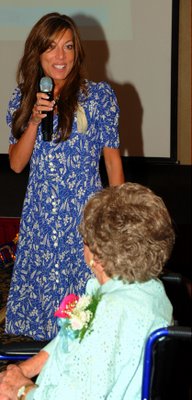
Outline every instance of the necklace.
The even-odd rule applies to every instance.
[[[58,95],[54,98],[55,104],[57,104],[59,100],[60,96],[60,94]]]
[[[58,112],[57,107],[60,96],[59,94],[58,96],[56,96],[54,100],[55,102],[54,109],[54,113],[57,114]]]

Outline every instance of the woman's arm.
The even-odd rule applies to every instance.
[[[119,149],[104,147],[103,152],[106,169],[108,177],[109,185],[112,186],[120,185],[120,184],[124,183],[125,179],[124,180],[124,175],[122,163]]]
[[[23,133],[20,139],[15,144],[11,144],[9,147],[9,154],[10,166],[13,171],[17,173],[20,173],[25,167],[29,161],[31,157],[31,155],[33,151],[35,141],[38,127],[38,125],[34,125],[33,123],[29,123],[28,127],[26,129]]]
[[[36,138],[38,127],[42,120],[42,119],[46,117],[45,111],[52,111],[55,103],[52,100],[51,102],[47,100],[47,95],[43,93],[37,93],[37,101],[33,108],[31,117],[29,121],[28,125],[20,138],[17,143],[9,145],[9,151],[10,167],[14,172],[19,173],[23,170],[29,161],[31,157],[33,150]]]
[[[33,377],[38,375],[46,362],[48,359],[49,355],[46,351],[42,350],[38,353],[39,354],[32,356],[34,357],[28,359],[25,361],[20,363],[19,366],[24,376],[28,378],[33,378]]]

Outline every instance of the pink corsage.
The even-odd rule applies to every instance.
[[[63,299],[60,305],[58,310],[55,312],[54,316],[61,318],[64,318],[64,323],[63,325],[68,331],[70,335],[71,330],[75,335],[75,337],[79,337],[80,342],[82,340],[86,332],[87,331],[91,332],[92,331],[91,327],[95,314],[97,306],[101,298],[101,294],[97,293],[94,296],[84,295],[80,297],[74,294],[70,294]]]
[[[66,296],[62,301],[60,305],[58,310],[55,312],[54,316],[62,318],[70,318],[71,316],[71,314],[77,303],[80,297],[74,294],[69,294],[71,295]]]

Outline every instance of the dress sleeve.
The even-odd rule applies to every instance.
[[[115,93],[109,84],[105,82],[99,82],[98,85],[98,99],[97,122],[97,127],[99,131],[99,136],[103,147],[119,148],[119,108],[117,100]]]
[[[21,99],[21,92],[18,86],[14,91],[9,101],[8,108],[6,116],[6,120],[7,124],[10,129],[9,144],[15,144],[17,141],[16,137],[15,139],[12,132],[12,122],[13,116],[15,111],[19,108]]]

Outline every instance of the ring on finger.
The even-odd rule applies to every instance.
[[[39,114],[42,114],[42,111],[38,111]]]

